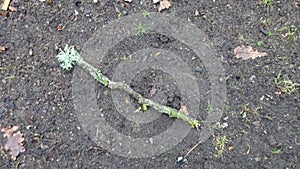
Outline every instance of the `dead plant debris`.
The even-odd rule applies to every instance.
[[[15,126],[11,128],[4,128],[0,130],[3,132],[4,132],[4,137],[7,137],[7,142],[4,147],[5,150],[10,152],[11,156],[13,160],[16,160],[17,157],[20,153],[25,151],[25,149],[23,145],[24,137],[23,139],[23,135],[19,130],[18,132],[19,127],[17,126]]]
[[[171,7],[171,4],[169,0],[153,0],[154,5],[155,4],[159,2],[160,4],[158,8],[158,12],[162,12],[160,11],[167,9]]]
[[[242,46],[237,46],[234,50],[235,58],[242,58],[242,60],[254,59],[258,57],[268,56],[267,55],[267,53],[258,52],[257,49],[255,52],[251,46],[240,45]]]

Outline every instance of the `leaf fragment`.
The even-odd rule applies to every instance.
[[[237,46],[234,50],[235,58],[241,58],[243,60],[254,59],[258,57],[268,56],[267,55],[267,53],[262,52],[258,52],[256,49],[255,52],[251,46],[240,45],[242,46]]]
[[[8,17],[9,16],[9,12],[4,10],[0,10],[0,15],[4,17]],[[1,6],[1,5],[0,4],[0,6]]]
[[[11,128],[4,128],[0,130],[3,132],[4,132],[4,137],[7,137],[7,142],[4,146],[4,149],[7,151],[9,151],[13,160],[16,160],[16,158],[20,153],[25,151],[25,149],[23,145],[24,137],[23,139],[23,135],[19,130],[18,132],[19,127],[17,126],[15,126]]]
[[[169,0],[163,0],[159,2],[161,3],[160,4],[158,8],[158,12],[160,12],[165,9],[167,9],[171,7],[171,4]]]

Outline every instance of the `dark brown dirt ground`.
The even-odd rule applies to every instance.
[[[0,16],[0,45],[8,47],[6,51],[0,53],[0,128],[18,125],[25,138],[24,144],[26,151],[18,156],[17,160],[13,161],[3,147],[6,141],[1,133],[0,138],[0,168],[124,168],[176,168],[175,161],[178,156],[187,152],[198,141],[192,138],[193,130],[183,141],[179,146],[157,157],[141,159],[133,159],[121,157],[110,153],[95,144],[81,128],[74,111],[71,87],[72,72],[63,71],[59,66],[55,56],[65,44],[74,44],[79,51],[86,41],[92,36],[96,29],[117,18],[120,11],[127,15],[138,13],[143,9],[153,13],[157,10],[157,6],[153,5],[150,0],[136,0],[130,4],[126,5],[117,1],[101,0],[96,5],[91,1],[76,0],[66,1],[53,1],[52,5],[36,0],[25,0],[16,2],[17,11],[12,13],[7,18]],[[300,40],[299,36],[300,22],[300,0],[284,0],[276,1],[267,9],[260,0],[243,0],[239,1],[231,0],[218,1],[208,0],[189,1],[185,0],[173,0],[171,8],[163,12],[172,14],[185,20],[189,19],[209,36],[215,47],[226,71],[227,89],[227,103],[220,124],[227,123],[228,127],[216,129],[215,134],[193,151],[188,158],[188,168],[295,168],[300,168],[300,115],[300,89],[290,94],[285,93],[274,83],[274,79],[280,73],[296,83],[300,83]],[[250,45],[260,51],[269,53],[267,57],[244,61],[234,58],[233,49],[240,45]],[[154,81],[154,77],[145,78],[142,82],[141,77],[150,76],[151,72],[146,72],[135,77],[132,87],[147,96],[151,87],[147,84]],[[142,38],[133,37],[130,43],[150,44],[157,39],[155,34],[150,34]],[[216,138],[226,136],[227,140],[223,153],[218,158],[215,142]],[[180,99],[174,86],[174,93],[167,92],[167,96],[174,97],[173,101],[165,103],[178,109]],[[286,36],[290,31],[278,31],[281,27],[295,25],[298,30],[294,35],[295,41]],[[115,50],[125,50],[127,55],[136,50],[136,45],[125,45]],[[166,48],[176,46],[176,42],[157,44],[159,48]],[[56,29],[59,24],[65,26],[61,32]],[[162,117],[167,125],[172,119]],[[200,12],[201,16],[194,16],[195,10]],[[261,23],[266,19],[270,20],[268,24]],[[262,41],[262,46],[257,46],[257,41]],[[79,12],[78,16],[74,16],[74,10]],[[115,127],[123,126],[116,122]],[[168,127],[161,125],[162,130]]]

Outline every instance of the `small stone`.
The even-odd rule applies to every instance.
[[[12,109],[15,109],[15,106],[13,101],[10,101],[10,103],[9,101],[7,105],[8,109],[14,110]]]
[[[195,68],[195,72],[199,72],[199,73],[203,72],[203,68],[202,68],[198,66]]]
[[[4,111],[4,110],[0,108],[0,119],[3,117],[5,112]]]
[[[198,10],[196,8],[195,12],[195,16],[199,16],[200,14]]]
[[[79,6],[83,3],[79,0],[77,1],[75,1],[75,6],[77,7],[81,7]]]
[[[30,47],[29,51],[29,55],[32,56],[33,55],[33,51]]]
[[[151,47],[155,48],[159,48],[159,43],[155,42],[151,44]]]
[[[269,135],[267,138],[268,142],[270,146],[275,146],[277,143],[273,135]]]
[[[256,78],[255,74],[254,76],[253,74],[249,79],[251,83],[254,83]]]
[[[220,124],[220,127],[223,128],[223,129],[228,127],[229,126],[227,122]]]
[[[176,163],[178,167],[183,167],[187,165],[188,164],[188,160],[182,156],[181,156],[177,158]]]
[[[90,16],[91,10],[92,9],[86,8],[83,9],[83,14],[88,17]]]
[[[255,121],[251,123],[253,124],[255,128],[259,128],[261,126],[260,121]]]
[[[52,5],[53,4],[53,0],[48,0],[45,2],[49,5]]]
[[[257,157],[255,157],[255,161],[257,162],[261,161],[261,158]]]

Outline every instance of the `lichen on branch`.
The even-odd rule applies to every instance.
[[[60,65],[63,69],[68,70],[72,69],[75,65],[77,65],[81,67],[87,71],[93,78],[105,86],[113,90],[115,89],[127,92],[130,95],[135,99],[137,100],[139,104],[143,105],[143,107],[147,106],[152,107],[157,111],[161,113],[167,114],[170,117],[181,119],[189,124],[194,128],[199,129],[200,125],[199,121],[180,112],[173,108],[166,106],[160,104],[150,99],[147,99],[135,91],[128,85],[122,82],[116,82],[112,81],[103,74],[101,70],[97,69],[84,60],[80,55],[74,48],[73,46],[69,47],[70,46],[66,45],[65,49],[60,52],[56,57],[60,63]]]

